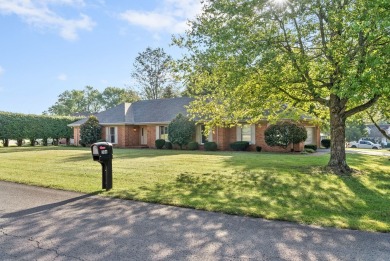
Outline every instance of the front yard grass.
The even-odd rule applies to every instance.
[[[134,149],[114,149],[113,172],[113,189],[108,192],[101,190],[101,167],[99,163],[92,160],[89,148],[55,147],[13,147],[0,149],[0,180],[15,182],[87,193],[97,193],[102,195],[213,211],[271,219],[292,221],[301,223],[371,231],[390,232],[390,161],[384,157],[353,154],[347,155],[349,165],[358,170],[358,174],[342,177],[327,173],[324,168],[329,158],[327,154],[318,156],[314,155],[234,152],[218,152]]]

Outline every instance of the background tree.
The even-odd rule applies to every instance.
[[[102,94],[97,90],[90,86],[86,86],[84,90],[84,97],[86,102],[85,103],[86,105],[85,112],[89,112],[94,113],[101,111],[102,107],[103,107],[102,104],[103,103],[102,98]]]
[[[185,81],[198,89],[196,93],[207,93],[199,97],[191,104],[190,111],[193,115],[206,120],[211,125],[220,125],[227,121],[235,122],[239,119],[251,118],[255,121],[265,117],[274,118],[301,113],[314,115],[323,120],[329,120],[331,139],[331,153],[328,166],[338,173],[347,173],[351,171],[346,161],[345,148],[345,123],[346,119],[367,109],[381,101],[386,103],[389,109],[390,93],[389,69],[390,59],[389,29],[390,17],[388,13],[390,2],[382,0],[319,0],[283,1],[210,0],[204,2],[203,13],[190,23],[191,27],[184,36],[178,37],[173,41],[179,46],[186,48],[189,52],[181,61],[181,68],[184,72]]]
[[[169,141],[180,146],[180,150],[184,146],[188,144],[192,140],[195,133],[195,124],[193,121],[189,120],[189,118],[182,115],[183,114],[178,114],[175,119],[174,118],[168,126],[168,137]]]
[[[80,126],[80,134],[81,144],[86,145],[92,144],[96,142],[101,139],[102,132],[102,128],[96,116],[90,116],[86,122]]]
[[[362,119],[353,118],[346,120],[346,128],[345,133],[346,137],[346,141],[350,142],[351,141],[358,141],[360,138],[365,137],[369,134],[368,133],[366,127]]]
[[[66,91],[59,95],[58,101],[45,112],[42,114],[60,115],[65,116],[77,114],[90,114],[98,112],[103,109],[107,109],[115,106],[121,103],[126,102],[133,102],[139,100],[138,94],[133,90],[131,88],[123,89],[116,87],[108,87],[101,93],[97,90],[90,86],[86,86],[84,90],[76,90]]]
[[[124,102],[128,102],[131,103],[139,100],[140,99],[138,95],[134,90],[130,89],[131,88],[126,89],[115,87],[107,87],[102,93],[102,103],[104,108],[107,109],[111,108],[115,106]]]
[[[53,106],[49,107],[48,111],[46,111],[50,114],[55,115],[70,115],[76,113],[85,112],[86,110],[86,100],[84,96],[84,91],[82,90],[72,90],[70,91],[66,91],[62,93],[58,96],[58,100]]]
[[[139,53],[133,64],[134,68],[131,75],[140,91],[141,96],[145,99],[151,100],[149,99],[169,98],[174,97],[176,87],[176,83],[173,76],[172,58],[170,55],[166,54],[162,47],[154,49],[147,47],[145,51]]]

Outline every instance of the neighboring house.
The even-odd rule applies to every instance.
[[[367,138],[385,146],[387,146],[388,143],[390,143],[390,140],[389,140],[377,129],[375,125],[371,124],[370,125],[366,125],[366,129],[368,134]],[[379,126],[383,131],[384,129],[389,136],[390,134],[390,124],[379,124]]]
[[[155,148],[155,139],[163,139],[168,140],[168,124],[180,113],[187,116],[186,106],[194,99],[185,97],[178,98],[149,100],[138,101],[133,103],[124,103],[95,115],[103,127],[103,131],[102,138],[111,143],[116,147],[126,148],[137,147],[148,147]],[[208,141],[216,142],[219,150],[230,150],[230,143],[237,141],[249,141],[251,150],[255,150],[256,146],[261,146],[263,151],[289,151],[292,149],[299,151],[303,149],[304,144],[314,144],[320,147],[320,132],[318,127],[306,122],[305,125],[308,135],[307,139],[304,143],[291,146],[285,149],[278,147],[271,147],[266,144],[264,140],[264,132],[269,124],[266,121],[255,124],[246,124],[229,128],[219,127],[214,128],[207,137],[203,135],[205,126],[201,124],[196,124],[196,134],[193,139],[202,145]],[[86,122],[86,118],[67,125],[74,128],[74,135],[75,145],[79,145],[80,139],[80,125]]]

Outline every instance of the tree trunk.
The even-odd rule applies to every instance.
[[[345,144],[345,123],[346,119],[344,115],[345,107],[340,99],[336,95],[331,95],[330,104],[330,120],[331,142],[331,146],[330,159],[328,165],[335,173],[340,174],[349,174],[352,170],[348,165],[346,161]]]

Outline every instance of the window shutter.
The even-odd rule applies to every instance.
[[[255,124],[252,124],[251,127],[251,144],[255,144],[256,142],[256,137],[255,133],[256,127],[255,129]]]
[[[156,140],[160,138],[160,126],[156,126]]]
[[[114,128],[115,132],[115,144],[118,144],[118,127],[116,127]]]
[[[106,135],[105,140],[107,141],[111,140],[109,138],[110,132],[109,134],[110,130],[110,127],[106,127],[106,133],[105,137]]]
[[[208,136],[208,140],[209,142],[213,142],[213,130],[211,129]]]
[[[241,126],[236,126],[236,141],[241,141],[242,137],[241,138],[242,131]]]
[[[202,143],[201,126],[202,125],[196,125],[196,138],[195,136],[196,141],[200,144]]]

